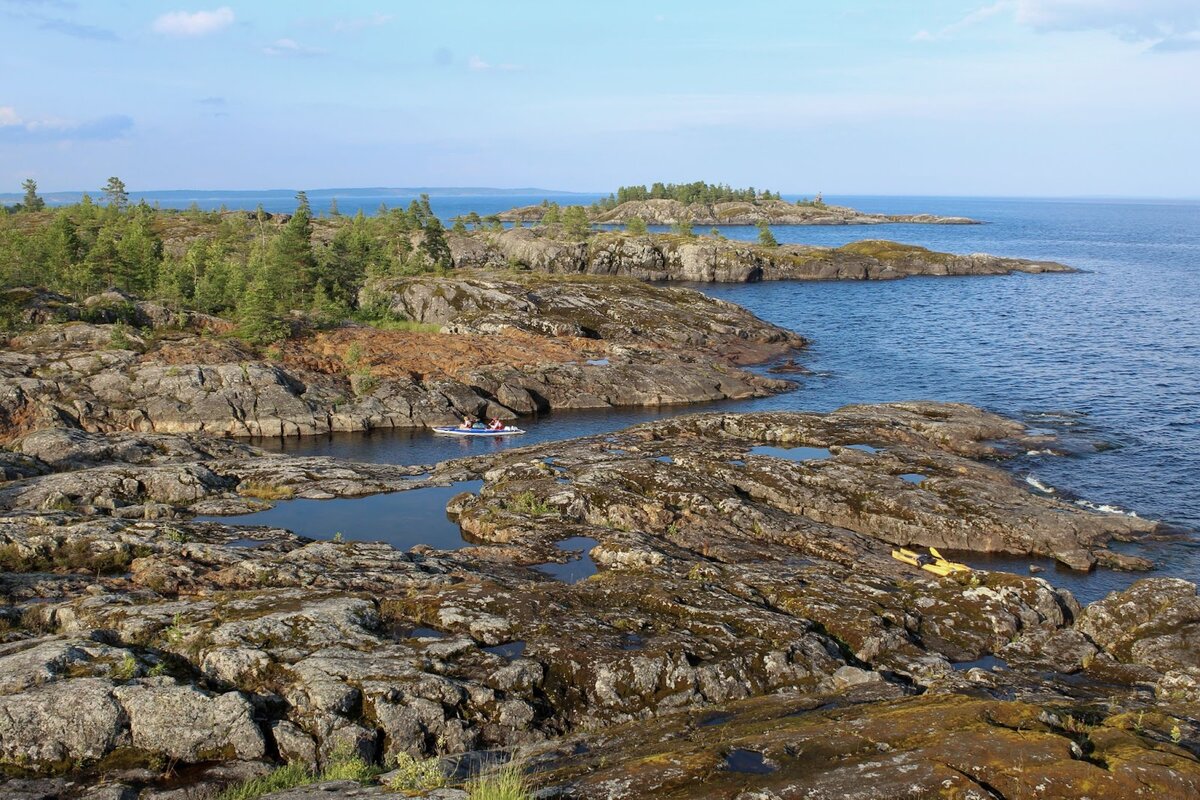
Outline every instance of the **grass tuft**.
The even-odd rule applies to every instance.
[[[467,787],[470,800],[529,800],[532,796],[523,771],[519,764],[509,763],[498,769],[486,774],[482,774],[471,780]]]
[[[512,500],[505,503],[505,508],[510,511],[535,516],[558,516],[558,511],[545,502],[540,500],[530,491],[525,491]]]
[[[353,781],[365,783],[377,777],[380,771],[377,767],[368,764],[360,757],[344,747],[335,752],[324,770],[316,773],[303,764],[291,763],[279,768],[269,774],[227,788],[218,795],[216,800],[255,800],[271,793],[322,782],[335,781]]]
[[[237,487],[238,495],[269,501],[291,499],[296,492],[292,487],[280,486],[258,481],[245,481]]]
[[[303,764],[293,763],[279,768],[268,774],[225,789],[217,796],[216,800],[254,800],[268,794],[309,784],[316,781],[316,776]]]

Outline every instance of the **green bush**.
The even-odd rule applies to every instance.
[[[530,490],[519,495],[511,501],[504,504],[507,510],[534,516],[542,516],[557,515],[557,511],[551,506],[537,498]]]
[[[401,753],[395,758],[394,765],[395,774],[389,782],[388,788],[397,792],[421,791],[443,787],[447,783],[438,758],[417,759],[407,753]]]

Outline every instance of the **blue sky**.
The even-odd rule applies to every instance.
[[[586,191],[657,180],[711,180],[803,193],[882,194],[1196,196],[1200,188],[1200,0],[992,0],[717,2],[660,0],[584,2],[238,2],[0,0],[0,191],[13,191],[30,175],[47,191],[98,188],[109,175],[119,175],[133,189],[389,186],[527,186]]]

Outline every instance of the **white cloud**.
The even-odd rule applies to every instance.
[[[1016,0],[1016,19],[1018,23],[1039,30],[1075,31],[1102,30],[1113,32],[1123,38],[1136,41],[1155,40],[1190,34],[1200,30],[1200,3],[1195,0]]]
[[[155,19],[152,25],[154,31],[161,34],[176,36],[201,36],[213,33],[228,27],[235,21],[234,11],[226,5],[211,11],[198,11],[194,12],[176,11],[164,14]]]
[[[937,31],[921,30],[911,38],[915,41],[932,41],[949,38],[1014,7],[1014,0],[999,0],[993,3],[975,10],[956,22],[945,26]]]
[[[14,143],[82,141],[98,141],[119,138],[127,134],[133,127],[133,121],[125,115],[112,115],[80,122],[55,118],[30,119],[23,117],[11,106],[0,106],[0,142]]]
[[[467,65],[469,69],[476,71],[488,71],[492,70],[503,71],[518,71],[524,69],[520,65],[508,63],[493,64],[484,60],[478,55],[473,55],[468,58]]]
[[[278,57],[311,57],[323,55],[327,52],[320,48],[305,45],[289,38],[282,38],[263,48],[263,52],[267,55]]]
[[[951,38],[1000,14],[1038,32],[1067,32],[1100,31],[1112,33],[1127,41],[1158,43],[1152,49],[1159,51],[1177,51],[1193,49],[1193,43],[1200,30],[1200,0],[998,0],[971,12],[961,19],[938,30],[920,30],[912,37],[912,41],[929,42]]]

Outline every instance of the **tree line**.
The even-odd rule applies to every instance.
[[[443,227],[424,194],[406,209],[381,207],[375,216],[336,217],[332,235],[314,238],[314,216],[305,193],[298,193],[296,211],[282,223],[265,212],[217,212],[162,210],[143,203],[132,204],[121,180],[111,177],[98,203],[86,194],[78,204],[47,208],[32,180],[25,181],[23,203],[0,208],[0,288],[40,287],[78,299],[112,288],[180,308],[229,317],[237,321],[243,338],[261,344],[285,337],[296,311],[316,321],[338,322],[354,314],[379,314],[379,309],[359,308],[358,291],[369,278],[417,274],[448,269],[453,263]]]
[[[599,211],[609,210],[625,202],[658,199],[675,200],[685,204],[699,203],[708,204],[733,201],[754,202],[759,201],[782,200],[780,193],[767,190],[758,191],[753,187],[735,189],[726,184],[712,184],[702,181],[680,184],[655,182],[648,188],[644,185],[622,186],[617,191],[595,204],[594,208]]]

